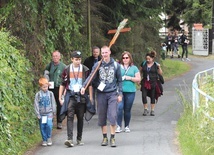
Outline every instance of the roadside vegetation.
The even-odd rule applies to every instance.
[[[209,118],[204,115],[204,112],[206,112],[212,117],[214,117],[214,102],[208,101],[209,106],[206,106],[205,101],[206,103],[205,98],[201,97],[200,104],[200,108],[193,114],[192,104],[189,98],[185,98],[186,94],[182,94],[180,91],[178,92],[182,100],[182,102],[184,106],[184,111],[179,121],[178,122],[177,128],[179,133],[179,137],[178,137],[181,150],[183,155],[209,155],[213,154],[214,150],[214,144],[213,146],[214,138],[214,120],[209,119]],[[199,88],[207,94],[213,97],[214,91],[214,83],[212,77],[209,77],[205,79],[208,81]],[[191,96],[191,90],[189,93],[190,93]]]
[[[4,0],[0,2],[0,52],[0,115],[0,154],[23,154],[27,149],[40,141],[40,136],[37,119],[34,117],[32,105],[34,99],[34,95],[38,88],[37,82],[45,66],[51,59],[51,55],[52,51],[57,49],[61,52],[63,57],[62,61],[67,65],[70,61],[70,51],[79,49],[82,53],[84,59],[91,54],[91,47],[98,46],[108,45],[113,36],[108,34],[108,30],[116,29],[120,22],[125,18],[129,19],[126,27],[130,27],[131,31],[120,35],[116,42],[112,48],[112,56],[118,58],[124,50],[130,51],[132,54],[137,66],[141,63],[146,53],[151,50],[160,51],[160,45],[162,41],[159,35],[159,30],[163,25],[171,31],[176,30],[180,31],[183,28],[179,25],[181,17],[185,21],[181,24],[187,24],[191,27],[193,23],[201,22],[204,26],[211,25],[211,18],[212,2],[207,0],[207,2],[183,0],[159,1],[143,0],[96,0],[92,1],[78,0],[56,0],[52,1],[48,0],[43,1],[25,0],[20,1],[14,0],[8,1]],[[191,68],[184,62],[166,59],[161,62],[164,73],[165,80],[170,79],[186,72]],[[159,16],[163,12],[171,18],[163,21]],[[158,54],[157,62],[160,62],[160,54]]]
[[[163,75],[166,81],[167,80],[171,79],[177,76],[179,76],[185,73],[190,70],[191,66],[186,63],[182,61],[175,61],[175,59],[166,59],[162,61],[162,65]]]
[[[29,61],[25,57],[25,51],[21,50],[22,45],[19,40],[15,37],[13,37],[7,32],[0,31],[0,86],[0,133],[1,140],[0,141],[0,155],[20,154],[21,150],[24,150],[32,140],[38,138],[33,136],[37,131],[37,123],[35,118],[31,116],[34,115],[32,106],[33,100],[33,96],[34,88],[32,82],[34,77],[30,73],[31,69],[31,65]]]

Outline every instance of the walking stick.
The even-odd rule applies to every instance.
[[[109,44],[109,48],[111,48],[111,47],[115,42],[119,35],[121,31],[124,27],[126,24],[128,20],[129,19],[125,19],[121,22],[120,23],[113,38],[112,39]],[[89,80],[88,81],[88,82],[85,87],[86,90],[87,88],[91,82],[93,78],[97,72],[103,60],[103,57],[98,63],[97,67],[96,67],[91,76]]]

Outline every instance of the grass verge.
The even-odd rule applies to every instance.
[[[165,80],[168,80],[181,75],[185,73],[191,69],[189,68],[191,68],[189,64],[185,63],[185,62],[172,59],[165,59],[162,63],[163,77],[164,75]]]
[[[213,146],[214,138],[214,122],[206,117],[203,112],[209,112],[213,118],[213,112],[214,102],[210,103],[210,105],[208,109],[206,108],[208,107],[203,105],[205,102],[204,98],[201,98],[200,103],[201,106],[197,110],[195,114],[191,112],[193,111],[191,101],[189,101],[189,98],[185,98],[186,94],[185,95],[178,91],[178,93],[182,101],[184,108],[183,114],[179,120],[177,125],[177,129],[179,132],[178,141],[179,139],[180,149],[183,155],[209,155],[213,154],[214,150],[214,144]],[[211,81],[206,84],[206,86],[203,85],[204,89],[208,87],[211,88],[211,84],[213,86],[213,81]],[[209,88],[209,92],[214,92],[214,86],[211,91]],[[206,89],[202,90],[206,92]]]

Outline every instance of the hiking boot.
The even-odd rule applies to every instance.
[[[77,139],[77,145],[80,145],[81,146],[85,144],[80,140]]]
[[[72,140],[66,140],[64,144],[69,147],[73,147],[74,145]]]
[[[101,144],[101,146],[107,146],[108,144],[108,139],[107,138],[103,138],[103,140]]]
[[[42,146],[47,146],[47,141],[43,141],[42,144]]]
[[[116,147],[115,138],[111,138],[110,141],[110,146],[112,147]]]
[[[57,129],[62,129],[62,123],[57,123]]]
[[[120,126],[118,125],[115,131],[116,133],[120,133],[122,130]]]
[[[130,130],[128,126],[125,127],[125,132],[128,133],[130,132]]]
[[[151,110],[150,114],[151,116],[155,116],[155,114],[154,110]]]
[[[148,109],[144,109],[144,111],[143,116],[147,116],[149,112],[148,113]]]
[[[51,138],[48,138],[47,143],[48,146],[51,146],[52,145],[52,141]]]

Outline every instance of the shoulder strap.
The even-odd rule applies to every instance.
[[[114,63],[115,70],[117,70],[117,62],[115,60]]]
[[[40,102],[41,98],[40,99],[41,95],[40,94],[41,92],[39,90],[38,97],[38,102]]]
[[[143,67],[146,63],[146,62],[145,60],[143,63]]]

